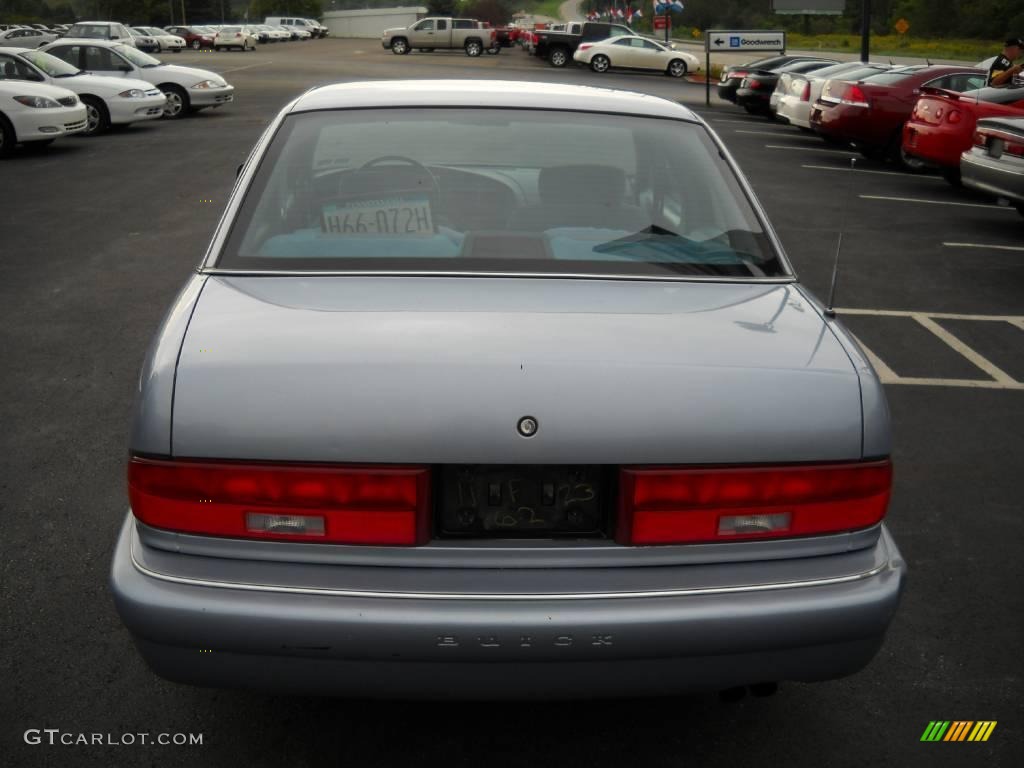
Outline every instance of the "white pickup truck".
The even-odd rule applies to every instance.
[[[467,55],[473,57],[480,56],[485,50],[489,53],[497,53],[500,49],[497,43],[495,30],[483,27],[480,21],[469,19],[431,17],[422,19],[408,27],[388,29],[382,33],[382,46],[397,55],[404,55],[415,49],[427,52],[437,49],[463,49]]]

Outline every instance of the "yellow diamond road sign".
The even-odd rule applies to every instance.
[[[901,18],[896,22],[895,27],[896,31],[900,34],[906,34],[910,27],[910,25],[905,18]]]

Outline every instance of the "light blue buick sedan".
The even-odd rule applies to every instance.
[[[892,482],[888,409],[880,383],[855,341],[798,282],[752,190],[715,134],[684,106],[654,97],[589,87],[482,81],[406,81],[331,85],[309,91],[283,109],[251,151],[204,260],[165,317],[140,374],[128,466],[129,503],[110,576],[117,609],[149,666],[160,676],[189,684],[364,697],[483,698],[587,697],[771,688],[780,681],[820,681],[852,674],[868,664],[882,644],[905,582],[905,564],[884,523]]]

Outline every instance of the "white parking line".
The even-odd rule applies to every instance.
[[[895,171],[884,171],[844,167],[846,166],[825,166],[809,164],[802,164],[801,167],[811,169],[833,171],[852,172],[882,175],[898,176],[904,178],[912,178],[916,180],[944,181],[942,178],[935,176],[912,176],[906,173]]]
[[[1007,208],[991,204],[967,203],[952,201],[943,201],[911,198],[860,194],[859,197],[865,199],[904,202],[924,204],[957,206],[1003,210],[1016,212],[1015,209]]]
[[[969,347],[954,335],[939,325],[932,319],[926,316],[917,314],[913,317],[917,322],[930,331],[949,346],[987,374],[995,381],[1002,384],[1024,386],[1018,382],[987,359]]]
[[[845,314],[896,317],[913,317],[917,315],[921,315],[936,319],[964,320],[975,321],[994,321],[1014,323],[1024,320],[1024,315],[984,315],[957,313],[935,312],[857,308],[837,308],[835,312]]]
[[[936,319],[1007,322],[1024,331],[1024,316],[1004,315],[981,315],[849,308],[835,310],[838,314],[879,316],[909,318],[914,320],[990,377],[989,379],[957,379],[914,377],[901,377],[858,338],[858,342],[884,384],[951,387],[1024,391],[1024,382],[1017,381],[1008,374],[937,323]]]
[[[853,151],[812,147],[803,147],[782,145],[764,144],[765,148],[781,150],[796,150],[801,151],[825,153],[837,155],[839,154],[850,155],[859,155],[859,153]]]
[[[882,383],[896,383],[900,378],[896,373],[858,338],[854,336],[878,375],[879,378]]]
[[[239,71],[256,67],[267,66],[273,63],[271,60],[266,62],[260,62],[248,65],[218,71],[219,75],[220,74]]]
[[[947,242],[943,242],[942,245],[946,247],[959,248],[969,248],[986,249],[1003,250],[1024,252],[1024,247],[992,244],[967,243]]]

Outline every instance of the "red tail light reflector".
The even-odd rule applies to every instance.
[[[891,494],[892,464],[886,460],[865,463],[721,468],[622,468],[620,478],[620,507],[617,540],[626,545],[646,545],[725,541],[802,536],[834,533],[870,527],[883,520]]]
[[[761,81],[754,79],[749,79],[746,81],[747,87],[753,90],[759,89],[762,85]]]
[[[230,537],[375,545],[411,546],[425,542],[429,535],[429,470],[421,466],[338,466],[332,465],[243,463],[198,460],[181,461],[132,458],[128,467],[129,498],[134,516],[147,525],[185,533]]]
[[[810,102],[811,85],[808,80],[804,85],[801,96],[801,102]]]
[[[848,84],[844,90],[843,96],[840,101],[845,105],[856,106],[869,106],[866,95],[860,87],[854,84]]]
[[[593,47],[593,43],[583,43],[578,46],[578,50],[583,51],[584,51],[592,47]]]
[[[1024,157],[1024,143],[1007,141],[1003,148],[1005,153],[1018,157]]]
[[[961,121],[962,117],[962,112],[958,110],[951,109],[947,115],[947,121],[951,124],[957,124]]]

